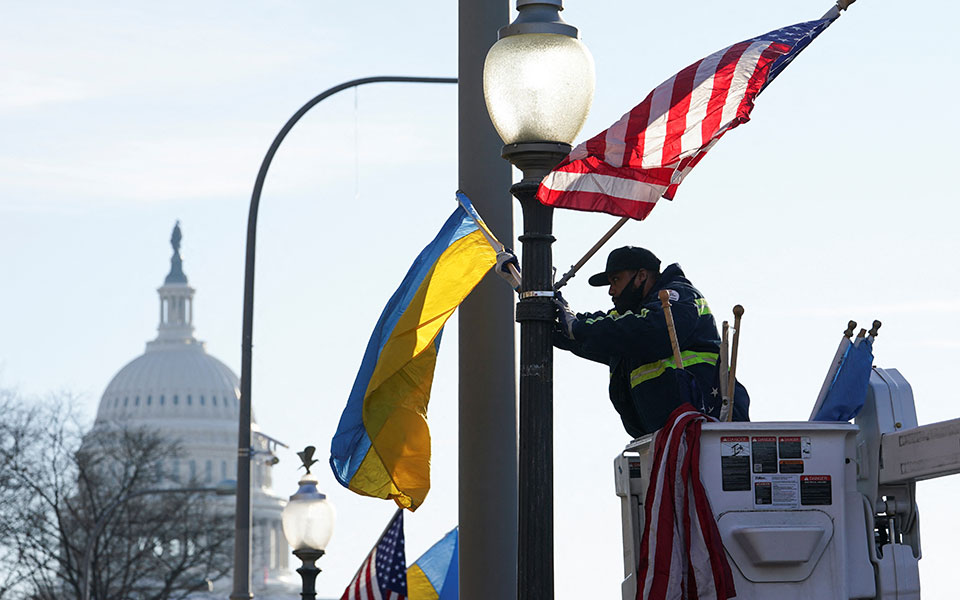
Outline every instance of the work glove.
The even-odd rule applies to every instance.
[[[573,341],[574,337],[572,328],[574,323],[577,319],[576,315],[562,296],[557,292],[554,298],[554,302],[557,309],[557,322],[561,331],[569,339]]]
[[[521,284],[519,263],[516,256],[511,249],[504,247],[501,251],[497,253],[496,259],[497,261],[495,270],[498,276],[504,279],[515,291],[519,290]]]

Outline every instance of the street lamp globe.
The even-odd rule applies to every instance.
[[[306,472],[299,482],[299,489],[291,498],[282,512],[281,519],[284,536],[294,551],[305,549],[324,551],[332,535],[335,518],[334,506],[327,500],[325,494],[319,492],[317,488],[318,479],[312,473]]]
[[[593,58],[585,45],[581,42],[576,28],[562,21],[558,12],[563,9],[561,0],[517,0],[518,17],[513,23],[500,30],[500,38],[489,50],[485,61],[483,75],[484,98],[493,124],[505,144],[548,141],[571,144],[582,128],[592,104],[595,77]]]
[[[302,583],[301,599],[312,600],[316,598],[315,582],[320,571],[315,562],[324,555],[326,546],[332,534],[335,518],[334,507],[317,488],[318,479],[310,471],[310,467],[318,461],[313,458],[315,446],[308,446],[298,454],[306,471],[300,480],[298,491],[290,497],[288,504],[282,511],[281,520],[284,536],[293,549],[293,554],[304,563],[296,571],[301,575]]]

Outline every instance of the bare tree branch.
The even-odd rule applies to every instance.
[[[156,468],[182,456],[179,445],[156,431],[118,427],[100,428],[84,436],[70,397],[64,394],[43,402],[26,402],[14,392],[0,389],[0,524],[0,600],[58,600],[65,597],[81,598],[83,552],[99,520],[109,518],[92,547],[90,588],[92,600],[173,600],[187,597],[203,580],[215,580],[228,573],[232,552],[231,504],[207,494],[193,492],[156,494],[144,491],[181,486]]]

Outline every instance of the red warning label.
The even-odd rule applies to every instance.
[[[800,486],[801,504],[806,506],[813,505],[828,505],[832,504],[832,496],[831,475],[800,475]]]

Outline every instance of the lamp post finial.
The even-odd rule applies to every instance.
[[[296,453],[300,458],[302,462],[302,467],[305,468],[307,474],[311,473],[310,472],[310,467],[318,461],[313,458],[316,448],[313,446],[307,446],[303,451]]]

